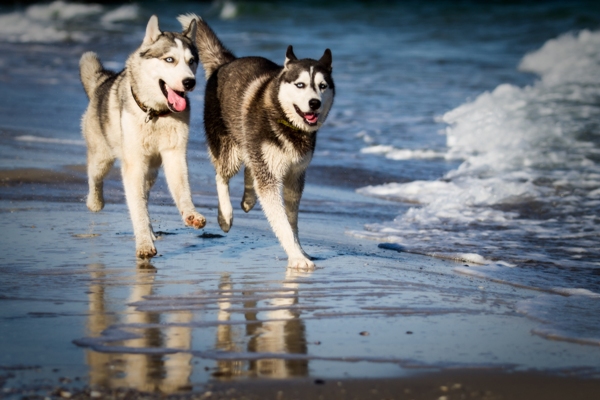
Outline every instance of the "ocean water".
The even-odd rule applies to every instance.
[[[0,100],[0,168],[60,168],[84,163],[85,151],[78,124],[87,102],[78,77],[78,60],[83,51],[95,50],[108,68],[121,69],[128,54],[140,44],[148,17],[156,12],[163,30],[179,29],[175,16],[190,11],[204,16],[228,47],[238,56],[261,55],[282,63],[287,45],[292,44],[298,57],[319,58],[326,47],[332,50],[337,95],[333,109],[319,136],[315,157],[307,175],[309,186],[336,186],[369,197],[385,198],[393,211],[374,216],[360,229],[348,230],[347,235],[381,243],[385,248],[463,260],[471,266],[457,267],[455,271],[556,294],[520,304],[519,311],[549,324],[538,334],[599,344],[600,276],[600,4],[584,1],[525,4],[482,4],[478,2],[268,2],[218,1],[211,3],[185,2],[147,2],[115,4],[84,4],[57,1],[27,5],[0,5],[0,83],[4,95]],[[193,112],[190,163],[192,176],[199,163],[206,166],[201,112]],[[190,95],[194,111],[203,109],[202,85]],[[574,310],[566,324],[565,309]],[[348,210],[369,215],[371,210]]]
[[[443,154],[421,151],[414,154],[389,146],[376,146],[362,150],[396,159],[408,157],[442,157],[449,160],[460,160],[460,165],[435,180],[422,180],[365,187],[358,190],[367,195],[387,197],[417,204],[397,217],[394,221],[367,225],[364,229],[369,233],[352,232],[356,235],[380,238],[405,245],[407,250],[488,264],[493,260],[502,261],[506,267],[538,268],[541,273],[561,274],[569,280],[550,283],[562,287],[576,286],[598,292],[600,260],[600,157],[600,69],[600,31],[583,30],[577,33],[567,33],[548,41],[540,48],[524,55],[518,66],[519,70],[538,74],[535,82],[523,87],[504,83],[441,115],[439,120],[448,125],[445,129],[447,151]]]

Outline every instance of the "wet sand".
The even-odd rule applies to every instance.
[[[75,175],[77,174],[67,172],[33,168],[22,168],[24,169],[4,170],[0,171],[0,185],[5,186],[14,186],[26,184],[54,184],[59,183],[64,184],[81,183],[85,183],[85,177]]]
[[[600,388],[600,348],[550,340],[530,334],[539,323],[516,312],[516,302],[536,297],[539,293],[455,273],[464,264],[388,250],[343,234],[377,218],[388,219],[398,205],[382,200],[365,198],[345,188],[308,184],[301,208],[300,231],[305,250],[314,257],[318,268],[313,271],[287,271],[285,256],[259,209],[246,214],[236,207],[232,232],[223,234],[216,223],[216,198],[212,186],[194,191],[194,200],[208,220],[207,228],[197,231],[184,227],[161,179],[152,193],[150,211],[154,228],[160,237],[156,244],[160,255],[148,263],[136,262],[131,227],[116,172],[107,184],[109,202],[103,211],[94,215],[84,207],[85,179],[80,166],[53,172],[34,170],[1,172],[5,184],[0,187],[0,213],[2,220],[0,266],[0,381],[3,397],[36,396],[114,398],[156,398],[171,394],[187,398],[310,399],[325,398],[354,399],[459,399],[593,398]],[[234,207],[241,192],[241,182],[233,182]]]
[[[122,388],[110,390],[103,388],[82,388],[72,389],[65,385],[58,385],[47,392],[51,396],[59,398],[84,399],[96,398],[111,399],[171,399],[260,400],[266,399],[289,400],[335,399],[344,400],[379,400],[383,399],[396,400],[449,400],[462,399],[485,400],[530,400],[534,399],[557,400],[587,400],[596,398],[600,387],[600,381],[575,378],[551,376],[533,373],[508,374],[495,371],[470,371],[466,370],[418,375],[408,378],[380,379],[332,379],[265,380],[250,382],[236,382],[209,384],[204,389],[190,393],[179,393],[171,394],[143,392],[133,389]],[[20,394],[27,395],[27,390]]]
[[[450,400],[459,399],[492,400],[508,399],[519,400],[545,399],[549,400],[576,399],[591,399],[596,397],[600,388],[600,382],[591,380],[583,380],[575,378],[555,377],[532,373],[508,374],[497,371],[476,371],[462,370],[412,376],[408,378],[382,379],[325,380],[318,379],[277,382],[242,383],[237,385],[227,384],[219,384],[210,389],[211,396],[202,395],[206,398],[227,399],[341,399],[359,399],[372,400],[389,399],[416,400],[441,399]]]

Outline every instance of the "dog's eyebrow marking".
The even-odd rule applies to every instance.
[[[184,60],[185,63],[185,50],[183,44],[183,43],[179,38],[175,38],[174,41],[177,46],[177,52],[181,55],[179,58]]]
[[[157,58],[161,58],[169,53],[173,54],[173,49],[176,47],[173,45],[175,42],[177,50],[178,50],[180,54],[183,50],[183,42],[178,38],[174,38],[172,41],[168,40],[168,36],[164,35],[166,39],[161,40],[159,43],[158,39],[154,44],[144,51],[139,53],[140,57],[147,59]]]
[[[324,74],[321,72],[316,72],[314,78],[314,80],[315,84],[319,84],[325,81],[326,81]]]
[[[184,55],[185,59],[190,60],[188,59],[193,59],[197,61],[198,57],[196,56],[198,55],[193,52],[192,48],[186,46],[184,49]]]
[[[311,79],[310,75],[307,71],[303,70],[305,71],[301,71],[295,80],[295,81],[299,81],[305,84],[305,85],[310,85],[310,79]],[[308,84],[306,83],[305,79],[308,79]]]

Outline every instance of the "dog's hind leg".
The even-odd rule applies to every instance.
[[[219,158],[212,156],[215,165],[216,175],[216,186],[219,204],[218,209],[218,222],[222,230],[227,233],[231,228],[233,220],[233,209],[231,203],[229,191],[229,180],[238,172],[241,165],[241,160],[236,146],[229,140],[221,139]],[[210,149],[212,155],[212,149]]]
[[[156,181],[158,176],[159,170],[157,167],[151,166],[146,175],[145,183],[144,188],[146,196],[146,198],[149,198],[149,194]]]
[[[103,209],[104,205],[103,188],[103,181],[104,179],[111,169],[114,163],[114,159],[110,154],[110,150],[102,151],[92,151],[88,150],[87,168],[88,176],[89,191],[86,202],[88,209],[94,212],[97,212]]]
[[[244,192],[241,204],[241,208],[247,213],[255,206],[257,200],[256,193],[254,187],[254,180],[252,176],[252,172],[250,168],[246,165],[244,172]]]
[[[219,203],[218,208],[218,222],[222,230],[227,233],[230,229],[232,225],[233,219],[233,209],[231,203],[229,191],[229,177],[224,177],[218,173],[216,175],[216,185]]]
[[[185,225],[190,226],[198,230],[206,225],[206,220],[204,216],[196,211],[192,199],[188,176],[188,169],[185,157],[185,151],[169,150],[162,153],[163,164],[167,182],[173,198],[181,215]]]

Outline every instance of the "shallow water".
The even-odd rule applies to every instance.
[[[90,381],[116,385],[193,385],[214,378],[262,376],[392,376],[413,368],[492,365],[513,368],[558,369],[580,367],[597,374],[600,297],[598,209],[600,205],[598,70],[600,8],[588,2],[549,3],[533,5],[429,4],[294,3],[226,2],[209,4],[188,2],[109,5],[79,5],[57,2],[27,6],[0,6],[0,166],[0,198],[3,209],[2,272],[3,329],[12,339],[4,346],[23,346],[7,352],[0,364],[51,365],[49,359],[64,359],[57,368],[77,374],[86,364]],[[337,96],[327,123],[321,130],[301,210],[309,228],[309,248],[325,268],[307,276],[288,276],[281,268],[286,263],[259,211],[238,217],[243,231],[221,238],[215,229],[215,189],[202,131],[203,85],[190,95],[193,112],[189,159],[194,202],[210,219],[205,238],[179,227],[164,180],[160,179],[152,194],[157,229],[164,232],[155,268],[134,269],[131,232],[117,170],[106,183],[107,209],[98,215],[88,214],[82,201],[85,196],[85,148],[78,126],[87,101],[78,78],[78,60],[83,51],[96,50],[107,67],[119,69],[142,38],[148,16],[158,14],[162,29],[179,29],[175,17],[190,10],[204,16],[226,44],[239,56],[261,55],[282,63],[287,44],[293,44],[297,56],[318,58],[326,47],[332,48]],[[468,265],[414,257],[409,252],[466,260]],[[34,329],[41,322],[54,339],[40,340]],[[231,187],[234,198],[242,192],[239,177]],[[487,331],[499,338],[497,344],[484,340]],[[213,263],[198,271],[205,258]],[[389,345],[401,349],[389,355]],[[39,346],[23,345],[39,339]],[[523,329],[508,329],[515,322]],[[19,374],[36,374],[24,368]]]
[[[0,327],[4,339],[0,344],[0,364],[3,368],[4,395],[13,396],[46,392],[57,387],[75,388],[85,386],[108,388],[127,387],[145,391],[180,392],[204,389],[209,382],[257,378],[315,378],[399,377],[425,371],[464,368],[516,371],[536,370],[590,377],[600,375],[600,347],[545,339],[551,327],[539,313],[531,320],[518,313],[548,309],[536,292],[455,274],[456,263],[408,254],[399,254],[336,236],[342,227],[353,220],[333,214],[326,221],[318,214],[306,213],[300,227],[312,227],[303,245],[321,267],[312,272],[285,270],[285,259],[261,215],[236,216],[236,228],[225,237],[214,228],[199,232],[181,227],[173,206],[152,206],[151,213],[158,224],[160,255],[149,264],[136,264],[125,205],[113,205],[99,215],[82,212],[80,203],[24,202],[27,208],[15,208],[13,203],[2,201],[0,207],[4,228],[0,234],[4,249],[0,258],[1,290]]]

